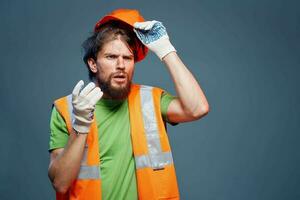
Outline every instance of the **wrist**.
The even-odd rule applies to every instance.
[[[168,36],[164,36],[158,40],[153,42],[149,44],[149,49],[152,49],[154,53],[158,56],[161,61],[162,61],[165,56],[172,52],[176,52],[176,50],[169,40]]]
[[[75,134],[75,135],[79,136],[80,135],[87,135],[89,133],[87,132],[81,132],[77,131],[74,127],[73,130]]]
[[[169,53],[165,56],[164,56],[162,60],[164,63],[171,62],[178,58],[177,52],[171,52]]]
[[[87,123],[79,121],[75,119],[73,123],[73,128],[75,132],[77,135],[80,134],[85,134],[89,133],[90,129],[90,127],[91,123]]]

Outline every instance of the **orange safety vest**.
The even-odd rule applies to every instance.
[[[137,182],[137,187],[139,200],[153,200],[165,199],[179,200],[179,194],[172,155],[164,123],[161,115],[160,100],[163,90],[154,87],[132,84],[130,93],[128,97],[129,112],[130,116],[131,137],[135,162]],[[55,193],[57,200],[101,200],[101,176],[99,172],[99,168],[100,162],[99,155],[98,132],[95,118],[87,137],[84,155],[81,164],[79,173],[66,194]],[[72,128],[72,110],[71,95],[55,100],[54,105],[65,121],[70,134]]]

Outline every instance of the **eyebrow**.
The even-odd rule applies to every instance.
[[[111,53],[104,53],[104,56],[109,56],[114,55],[118,56],[121,54]],[[126,54],[122,56],[129,57],[134,57],[134,55],[132,54]]]

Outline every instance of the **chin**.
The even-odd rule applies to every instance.
[[[111,95],[111,98],[116,99],[126,99],[130,91],[131,82],[124,82],[126,83],[119,84],[115,83],[110,85],[109,94],[110,97]]]

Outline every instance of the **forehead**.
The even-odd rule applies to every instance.
[[[133,55],[132,49],[131,49],[127,43],[118,38],[115,39],[111,41],[106,42],[103,46],[99,54],[118,54],[127,55]]]

